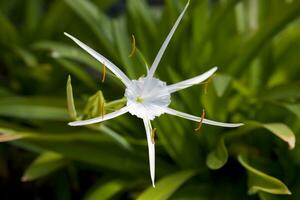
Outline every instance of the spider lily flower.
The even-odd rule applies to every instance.
[[[65,34],[93,57],[103,64],[119,78],[126,87],[124,96],[127,98],[127,102],[126,106],[114,112],[101,116],[87,120],[70,122],[69,126],[79,126],[92,124],[102,122],[119,116],[129,112],[130,114],[142,119],[145,127],[148,146],[150,173],[153,187],[155,187],[155,146],[153,142],[151,120],[165,113],[194,121],[216,126],[225,127],[238,127],[244,124],[239,123],[236,124],[232,123],[226,123],[218,122],[206,119],[175,110],[169,107],[171,100],[171,94],[178,91],[200,83],[206,80],[216,72],[217,66],[200,75],[184,81],[169,85],[153,76],[161,59],[167,47],[189,4],[189,0],[184,9],[176,21],[170,32],[161,47],[152,65],[148,71],[146,76],[142,77],[137,80],[130,80],[117,66],[100,54],[76,38],[66,33]]]

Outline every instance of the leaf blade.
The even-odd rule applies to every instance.
[[[56,171],[65,166],[67,162],[66,161],[63,157],[62,155],[52,152],[45,152],[38,156],[30,165],[26,170],[23,175],[22,177],[22,181],[32,181],[50,174]]]
[[[278,179],[264,173],[256,169],[248,164],[245,157],[239,154],[238,159],[238,160],[242,166],[246,169],[248,173],[249,187],[249,194],[255,194],[259,192],[264,192],[272,194],[281,194],[290,195],[291,193],[284,183],[283,183]]]
[[[189,170],[185,171],[181,171],[163,178],[156,184],[156,188],[150,187],[141,194],[137,199],[138,200],[146,200],[150,199],[161,200],[165,200],[172,196],[172,195],[182,184],[195,175],[196,175],[197,172],[193,170]]]

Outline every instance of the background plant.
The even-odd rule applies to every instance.
[[[207,117],[222,121],[245,122],[246,126],[239,129],[224,129],[202,125],[200,132],[194,133],[197,124],[169,116],[163,116],[153,124],[158,130],[156,170],[158,179],[156,190],[152,189],[148,175],[147,147],[144,131],[138,120],[124,116],[98,125],[81,128],[68,127],[66,123],[76,117],[88,118],[115,110],[124,103],[121,84],[108,72],[105,82],[101,82],[101,65],[63,36],[63,31],[68,31],[100,52],[119,66],[133,79],[145,73],[144,60],[150,64],[164,39],[186,1],[166,0],[163,6],[148,6],[145,1],[127,0],[124,10],[115,13],[115,1],[97,1],[73,0],[55,1],[31,0],[25,1],[12,0],[0,2],[0,123],[1,141],[11,141],[0,145],[1,200],[21,197],[51,199],[228,199],[299,199],[299,148],[296,142],[299,130],[300,106],[299,101],[300,95],[299,68],[300,36],[299,21],[300,1],[263,0],[192,1],[186,16],[174,36],[158,70],[157,75],[170,83],[192,77],[214,66],[219,66],[218,74],[208,84],[197,86],[181,92],[173,98],[172,107],[198,115],[205,109]],[[66,81],[70,106],[72,88],[76,111],[68,114],[66,99]],[[130,58],[131,34],[135,35],[138,52]],[[67,82],[68,73],[73,78]],[[281,196],[291,192],[292,196]]]

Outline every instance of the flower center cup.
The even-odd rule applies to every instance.
[[[164,108],[168,107],[171,102],[171,96],[168,90],[166,83],[155,78],[149,78],[143,77],[136,80],[132,80],[130,85],[126,88],[124,96],[127,98],[127,106],[130,106],[129,112],[133,115],[135,115],[140,118],[146,118],[152,121],[154,118],[159,116],[165,112]]]

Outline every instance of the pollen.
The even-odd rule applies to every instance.
[[[154,128],[153,130],[152,128],[151,135],[151,140],[152,144],[155,144],[156,142],[156,128]]]
[[[136,99],[137,104],[138,103],[141,103],[145,100],[140,96],[139,95]]]
[[[102,65],[102,84],[105,80],[106,76],[106,67],[104,63]]]

